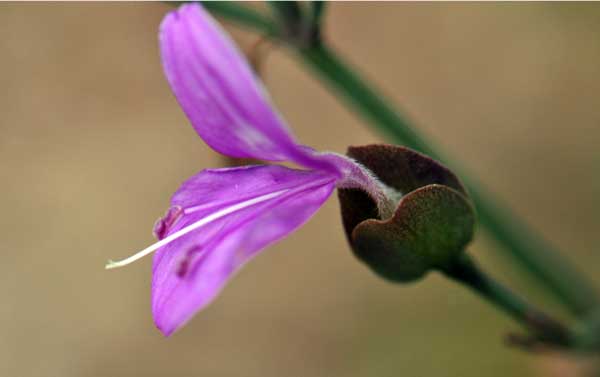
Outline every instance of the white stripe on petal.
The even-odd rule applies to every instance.
[[[280,196],[291,189],[284,189],[253,198],[236,204],[222,209],[207,216],[185,227],[131,256],[122,260],[116,261],[109,260],[105,267],[107,269],[112,269],[122,267],[129,264],[150,254],[160,248],[181,237],[190,232],[200,228],[220,218],[248,207],[271,199]]]

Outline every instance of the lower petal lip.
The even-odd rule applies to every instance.
[[[199,230],[185,235],[175,244],[164,246],[155,257],[152,305],[156,326],[168,337],[192,317],[194,313],[212,302],[227,281],[253,256],[270,244],[280,239],[297,228],[310,218],[329,196],[334,188],[335,178],[314,172],[307,177],[306,183],[277,193],[270,198],[242,208],[240,213],[231,219],[224,217],[216,222],[209,224],[205,231]],[[201,264],[197,260],[191,260],[183,279],[176,274],[181,264],[181,257],[186,245],[203,245]],[[264,169],[288,169],[274,166],[265,166]],[[242,242],[243,248],[238,251],[236,242]],[[306,172],[296,171],[302,176],[306,176]],[[198,283],[198,279],[208,281]]]

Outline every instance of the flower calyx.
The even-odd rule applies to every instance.
[[[396,282],[409,282],[419,279],[432,269],[444,269],[463,253],[468,243],[472,240],[476,221],[474,208],[466,190],[454,173],[438,162],[420,153],[404,147],[379,144],[348,148],[347,154],[370,170],[383,184],[402,194],[391,218],[380,218],[376,204],[367,193],[359,189],[342,189],[338,191],[344,228],[354,254],[380,276]]]

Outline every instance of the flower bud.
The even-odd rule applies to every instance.
[[[356,189],[342,189],[338,191],[342,213],[343,224],[354,254],[381,276],[393,281],[406,282],[421,278],[430,270],[444,268],[460,255],[473,237],[475,222],[474,208],[463,185],[450,170],[427,156],[403,147],[387,145],[368,145],[357,147],[350,147],[347,154],[368,168],[379,180],[390,188],[402,194],[392,218],[384,219],[379,217],[376,204],[366,192]]]

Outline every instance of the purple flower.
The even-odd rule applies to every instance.
[[[297,142],[271,104],[264,88],[230,38],[201,6],[188,4],[167,15],[160,26],[160,43],[163,67],[171,89],[195,130],[210,147],[223,154],[239,158],[251,158],[275,162],[292,162],[304,169],[300,170],[276,165],[266,165],[204,170],[188,179],[172,197],[170,210],[155,225],[154,232],[159,241],[131,257],[119,262],[109,262],[108,268],[123,266],[154,251],[152,290],[152,310],[156,325],[167,336],[185,324],[194,314],[212,301],[231,277],[248,261],[266,247],[290,233],[307,221],[322,205],[335,188],[358,188],[366,191],[377,204],[382,217],[390,217],[394,209],[394,204],[384,186],[363,167],[347,157],[333,153],[320,153]]]

